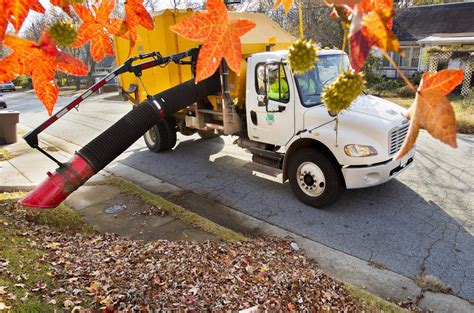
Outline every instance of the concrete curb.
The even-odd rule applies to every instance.
[[[32,189],[37,186],[33,184],[30,184],[26,185],[18,185],[4,186],[0,186],[0,192],[19,192],[17,191],[23,192],[27,192],[32,190]]]

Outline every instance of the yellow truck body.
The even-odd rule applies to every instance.
[[[191,10],[171,10],[167,9],[153,14],[155,28],[151,31],[139,27],[138,31],[139,39],[130,53],[130,42],[119,37],[114,38],[115,51],[117,64],[123,64],[130,56],[157,51],[164,56],[181,52],[198,47],[200,43],[188,40],[171,32],[170,27],[183,19],[197,13]],[[245,74],[246,66],[245,57],[251,54],[265,51],[269,48],[276,50],[287,49],[295,38],[286,32],[267,16],[261,13],[251,13],[229,12],[229,19],[245,18],[256,22],[256,27],[241,38],[243,58],[241,67],[242,71],[240,77],[242,81],[233,73],[230,78],[231,95],[239,105],[243,105],[243,99],[245,88]],[[121,88],[125,91],[131,90],[131,86],[137,86],[138,100],[142,101],[146,98],[146,94],[156,94],[169,88],[191,79],[191,73],[190,66],[182,66],[175,64],[170,64],[164,68],[157,67],[143,72],[142,81],[146,91],[137,77],[131,73],[122,74],[119,78]]]

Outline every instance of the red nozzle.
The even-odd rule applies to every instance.
[[[94,173],[94,171],[87,161],[76,153],[69,162],[64,164],[64,166],[57,169],[54,174],[48,173],[48,177],[39,185],[33,190],[27,194],[24,198],[19,201],[19,204],[34,208],[55,208],[73,192],[86,182]]]

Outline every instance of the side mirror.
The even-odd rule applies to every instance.
[[[267,106],[268,104],[268,99],[266,95],[257,95],[257,100],[258,106]]]
[[[277,113],[282,112],[287,108],[285,107],[287,106],[272,102],[271,103],[267,103],[266,107],[266,111],[268,112]]]

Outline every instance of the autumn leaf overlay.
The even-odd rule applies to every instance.
[[[182,21],[176,25],[172,26],[171,30],[185,38],[203,43],[199,53],[197,65],[196,83],[209,77],[213,74],[220,64],[223,57],[226,60],[230,68],[236,73],[240,73],[241,55],[241,44],[240,37],[255,27],[255,23],[246,19],[229,20],[226,7],[222,0],[209,0],[207,3],[207,13],[197,13],[193,16]]]
[[[40,4],[39,0],[0,0],[0,43],[4,40],[7,27],[10,21],[17,33],[20,29],[30,10],[33,10],[40,13],[44,13],[45,11],[44,7]]]
[[[69,55],[59,50],[54,42],[46,31],[38,43],[25,39],[7,34],[3,43],[13,51],[12,53],[0,61],[0,82],[11,80],[20,75],[31,75],[36,94],[47,110],[50,116],[56,102],[58,94],[58,88],[54,78],[56,70],[72,75],[80,76],[88,74],[88,67],[83,64],[80,60]]]
[[[407,136],[400,150],[396,155],[394,159],[400,159],[409,152],[415,143],[420,129],[426,129],[430,135],[455,148],[457,135],[455,115],[451,103],[446,96],[463,80],[463,70],[444,70],[437,73],[425,73],[416,94],[415,100],[405,116],[411,120]],[[402,54],[398,40],[392,31],[394,11],[393,6],[393,0],[324,0],[328,6],[339,6],[345,8],[334,13],[337,17],[339,11],[346,16],[340,16],[346,23],[350,22],[348,37],[350,50],[349,54],[353,70],[357,73],[361,70],[372,48],[377,48],[386,54],[390,51]],[[284,5],[286,13],[293,6],[294,0],[276,0],[275,6]]]
[[[28,40],[5,34],[9,23],[13,25],[14,29],[18,32],[31,9],[44,14],[45,10],[38,0],[0,0],[0,44],[8,47],[14,52],[0,61],[0,82],[11,80],[20,75],[31,75],[36,94],[51,116],[58,94],[58,88],[54,80],[54,74],[57,70],[73,75],[86,75],[88,71],[87,67],[80,61],[59,50],[46,30],[39,42],[35,43]],[[123,20],[109,17],[115,6],[115,0],[108,0],[96,1],[88,6],[72,0],[50,0],[51,4],[60,8],[67,14],[71,16],[73,9],[82,22],[78,31],[78,38],[70,47],[76,48],[90,42],[91,55],[96,62],[102,60],[105,56],[114,54],[110,36],[117,35],[130,40],[132,48],[137,38],[138,24],[150,30],[154,27],[153,19],[143,5],[143,0],[126,0],[125,5],[125,16]]]
[[[428,72],[424,74],[416,95],[414,102],[408,111],[406,115],[411,121],[407,136],[400,150],[395,157],[395,159],[400,159],[409,152],[415,143],[420,129],[424,128],[434,137],[454,148],[457,148],[456,137],[457,134],[455,116],[452,106],[447,97],[448,94],[458,85],[463,81],[463,70],[452,70],[448,69],[435,73]]]
[[[78,31],[78,40],[70,46],[76,48],[82,46],[89,41],[91,42],[90,50],[93,58],[96,62],[100,61],[107,55],[113,55],[113,47],[109,35],[117,33],[121,25],[121,20],[114,18],[110,18],[109,16],[113,9],[115,4],[114,0],[104,0],[98,5],[93,5],[91,10],[83,5],[75,4],[73,6],[74,10],[81,19],[82,23]]]

